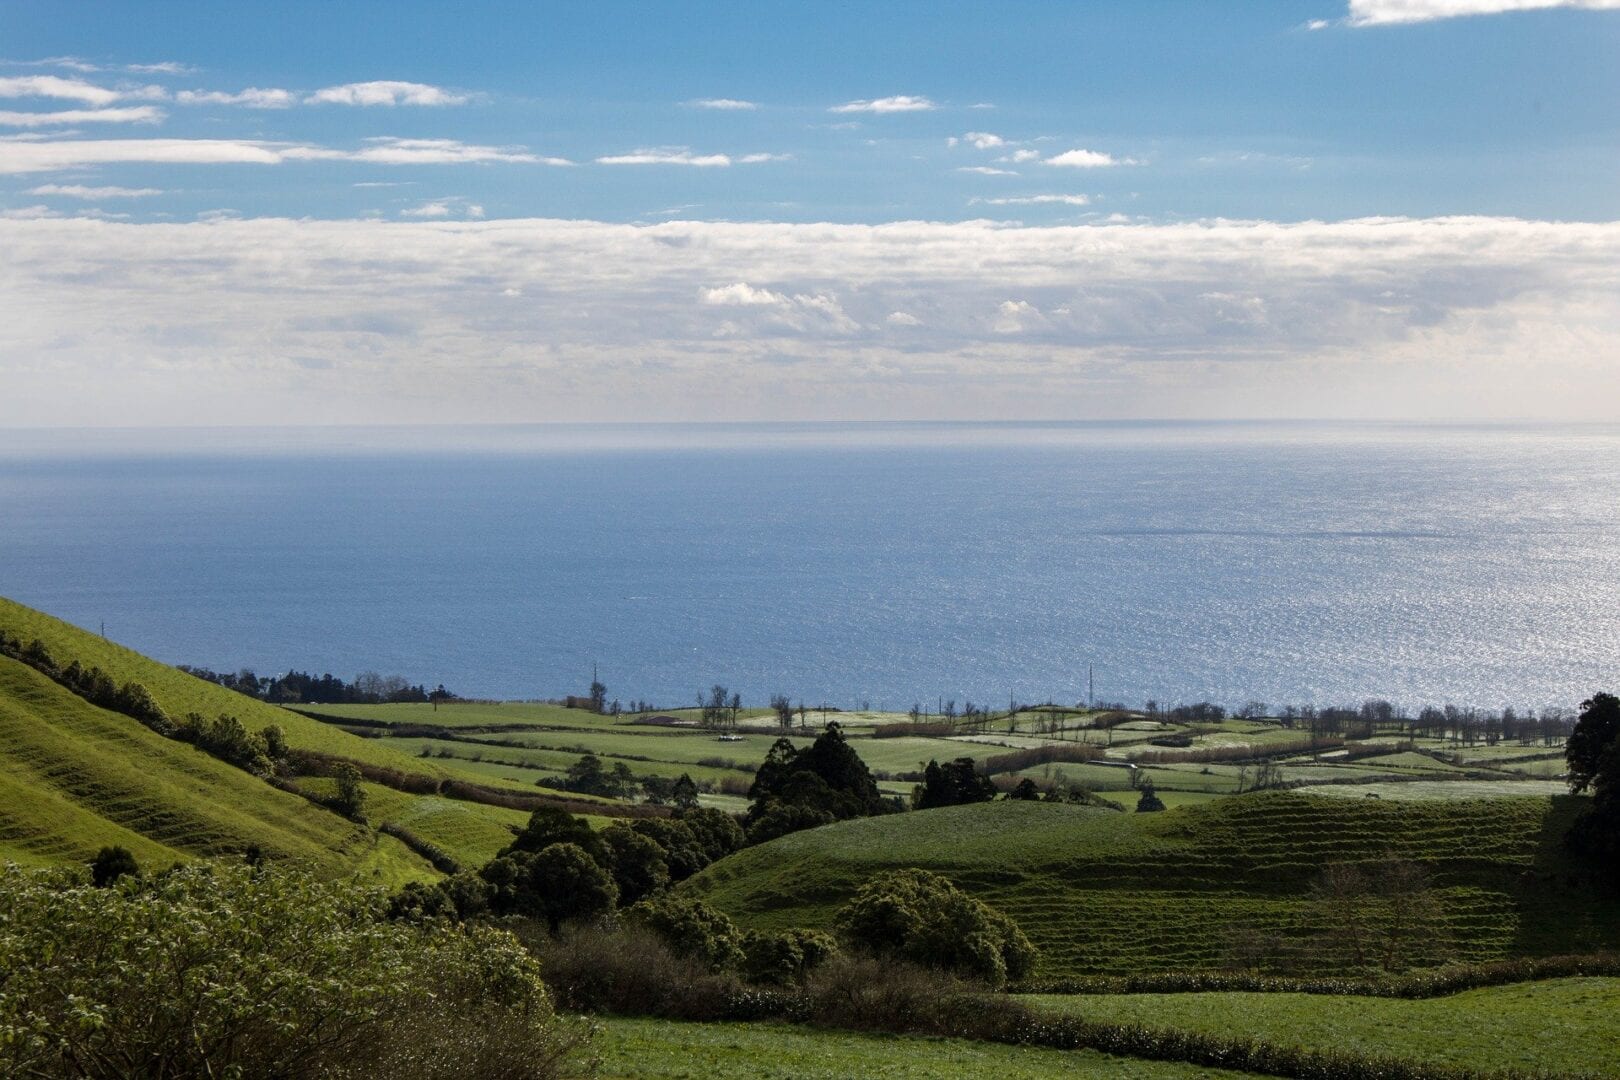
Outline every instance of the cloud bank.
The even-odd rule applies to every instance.
[[[1620,10],[1620,0],[1350,0],[1346,23],[1358,27],[1425,22],[1450,18],[1557,8],[1593,10]],[[1318,19],[1309,25],[1314,29],[1320,29],[1330,24]]]
[[[644,226],[556,220],[367,222],[258,219],[143,225],[60,217],[0,222],[0,288],[11,314],[0,325],[0,424],[281,423],[458,420],[1255,415],[1599,415],[1620,390],[1620,226],[1474,218],[1006,228],[985,222],[868,225],[680,222]]]

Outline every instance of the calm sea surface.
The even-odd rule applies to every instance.
[[[1083,700],[1092,663],[1099,700],[1349,702],[1380,695],[1406,704],[1569,705],[1620,677],[1620,427],[1232,424],[1026,424],[104,432],[0,432],[0,592],[166,660],[228,669],[396,672],[469,695],[536,697],[583,691],[596,662],[612,696],[683,705],[717,681],[758,705],[776,691],[807,701],[906,709],[915,701]]]

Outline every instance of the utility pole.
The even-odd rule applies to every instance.
[[[1092,665],[1088,663],[1088,699],[1087,697],[1088,710],[1094,708],[1094,670]]]

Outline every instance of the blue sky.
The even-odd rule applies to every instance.
[[[0,229],[16,251],[5,296],[28,314],[0,332],[0,369],[37,400],[0,402],[0,424],[63,423],[183,422],[200,409],[233,422],[543,418],[560,406],[583,417],[690,419],[719,393],[741,420],[788,409],[801,418],[1074,415],[1564,414],[1612,388],[1617,314],[1608,262],[1620,208],[1620,13],[1614,0],[1303,0],[1291,3],[485,4],[62,4],[6,1],[0,11]],[[309,292],[270,294],[252,260],[274,250]],[[168,306],[183,287],[242,317],[213,325]],[[394,259],[389,272],[365,279],[308,253],[326,246],[361,265]],[[648,258],[647,246],[705,251],[704,265]],[[932,225],[897,242],[897,222]]]

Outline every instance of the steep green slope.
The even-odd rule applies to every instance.
[[[682,886],[752,927],[827,926],[835,907],[882,869],[915,866],[940,872],[1014,917],[1044,953],[1042,975],[1212,967],[1231,960],[1237,931],[1253,930],[1303,941],[1326,929],[1323,910],[1309,899],[1310,885],[1327,862],[1401,857],[1423,863],[1437,886],[1445,950],[1454,959],[1479,961],[1620,945],[1620,905],[1600,901],[1568,883],[1559,840],[1578,806],[1569,798],[1406,803],[1330,799],[1294,793],[1264,793],[1147,815],[1123,814],[1057,804],[1001,802],[845,822],[781,838],[722,860]]]
[[[60,667],[76,660],[82,667],[99,667],[119,683],[140,682],[169,717],[234,715],[252,732],[273,724],[282,728],[289,746],[435,780],[470,779],[495,787],[513,787],[485,776],[448,771],[434,761],[399,752],[378,739],[369,739],[201,680],[48,615],[0,597],[0,630],[24,643],[39,639]],[[400,824],[438,845],[464,866],[479,866],[508,834],[505,824],[527,816],[437,796],[411,797],[389,792],[389,797],[374,799],[368,817],[372,825]],[[76,852],[84,849],[80,837],[105,836],[110,819],[98,825],[75,818],[72,808],[45,809],[61,793],[33,789],[15,792],[8,812],[21,830],[24,819],[36,819],[34,846],[10,845],[14,858],[30,861],[58,861],[66,855],[51,856],[49,835],[56,834]],[[367,872],[393,882],[433,872],[392,837],[372,838],[373,850],[363,859]],[[341,830],[353,828],[340,818],[205,756],[187,745],[167,742],[126,717],[116,716],[118,730],[130,729],[178,754],[207,761],[254,786],[336,822]],[[314,841],[314,848],[329,851],[333,866],[360,866],[351,841],[334,842],[330,836]],[[186,793],[178,792],[175,805],[163,807],[161,799],[148,808],[152,813],[188,814]],[[132,849],[157,842],[149,832],[135,828],[146,840],[124,844]],[[211,848],[193,843],[175,849],[195,854]],[[85,704],[64,689],[55,687],[65,699]],[[92,854],[101,843],[128,841],[105,839],[88,847]],[[11,695],[1,686],[0,703]],[[432,818],[430,826],[422,827],[423,816]]]
[[[209,718],[225,713],[237,716],[249,730],[256,731],[271,723],[282,727],[291,746],[410,772],[444,776],[444,772],[427,760],[413,758],[373,741],[355,736],[340,729],[201,680],[48,615],[0,597],[0,629],[25,643],[38,638],[61,666],[75,659],[84,667],[96,666],[109,673],[116,683],[131,680],[141,683],[167,714],[176,719],[194,712]]]
[[[428,875],[427,866],[396,843],[180,742],[161,737],[130,718],[92,706],[24,664],[0,656],[0,857],[33,864],[85,861],[106,843],[127,846],[144,865],[161,865],[190,857],[239,853],[256,844],[269,858],[296,861],[322,873],[337,874],[362,869],[382,881]]]

